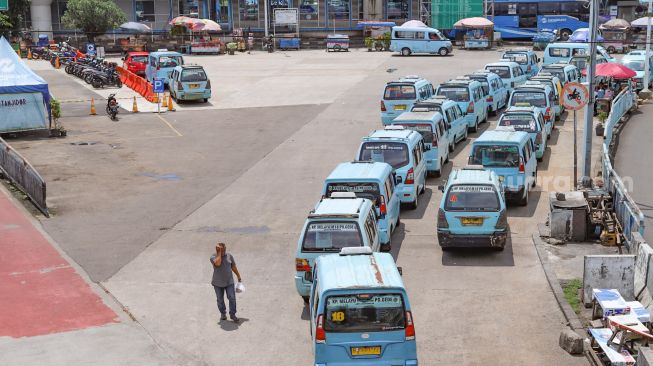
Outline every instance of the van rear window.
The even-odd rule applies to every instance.
[[[133,62],[142,63],[147,63],[148,57],[144,55],[142,56],[132,56],[132,58],[131,58]]]
[[[489,95],[489,84],[486,78],[484,77],[475,77],[469,76],[471,80],[472,79],[477,81],[482,84],[481,85],[485,95]]]
[[[542,69],[542,72],[545,72],[557,77],[559,80],[564,81],[565,79],[565,74],[563,69],[559,68],[546,68],[546,67]]]
[[[532,133],[538,132],[538,130],[536,122],[532,115],[528,114],[504,114],[499,121],[498,126],[504,126],[513,127],[517,131],[522,131]]]
[[[385,91],[384,96],[384,100],[416,100],[416,91],[414,85],[387,85]]]
[[[408,164],[409,160],[408,148],[405,143],[393,142],[365,142],[362,146],[359,156],[359,161],[364,161],[385,162],[392,166],[394,170]]]
[[[422,103],[418,102],[414,104],[414,105],[411,109],[411,111],[416,112],[430,112],[434,111],[442,113],[442,110],[440,105],[439,104],[429,103]]]
[[[187,69],[183,70],[181,76],[180,81],[185,82],[192,82],[205,81],[207,80],[207,76],[204,70],[199,68],[195,68],[191,69]]]
[[[390,331],[404,329],[406,324],[405,317],[405,310],[403,296],[397,293],[390,293],[386,294],[357,294],[334,296],[326,297],[324,330],[328,332],[367,332]]]
[[[550,47],[549,50],[549,55],[552,57],[570,57],[570,50],[569,48],[559,47]]]
[[[183,65],[183,58],[180,56],[160,56],[158,60],[158,65],[162,68],[173,67],[181,65]]]
[[[546,108],[547,104],[546,94],[543,92],[517,91],[514,91],[512,95],[511,102],[511,106],[516,106],[522,104],[528,104],[528,105],[540,108]]]
[[[328,183],[326,190],[326,197],[331,197],[331,193],[344,192],[351,192],[355,193],[357,197],[369,199],[377,205],[379,204],[380,191],[378,183],[368,182],[336,182],[332,183]]]
[[[519,151],[516,145],[478,145],[473,148],[473,151],[470,160],[470,164],[475,165],[482,165],[485,167],[506,167],[510,168],[519,166],[520,158]]]
[[[485,69],[496,74],[501,78],[503,79],[507,79],[511,78],[510,69],[508,66],[487,66]]]
[[[446,86],[448,87],[442,87],[438,88],[437,95],[441,96],[445,96],[449,99],[458,102],[466,102],[470,100],[470,96],[469,91],[467,87],[452,87]]]
[[[448,211],[499,211],[499,206],[498,195],[494,186],[488,185],[455,185],[451,187],[447,193],[445,208]]]
[[[433,139],[433,129],[431,124],[427,124],[405,123],[392,123],[395,125],[403,126],[407,129],[412,130],[419,132],[422,136],[425,143],[430,143]]]
[[[516,62],[521,65],[525,65],[528,64],[528,55],[524,53],[505,53],[502,58],[507,59],[511,61]]]
[[[348,247],[358,247],[363,245],[362,239],[358,225],[354,222],[338,221],[313,221],[308,224],[304,236],[302,247],[302,252],[339,252],[341,248]]]

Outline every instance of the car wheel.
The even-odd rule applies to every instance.
[[[440,160],[440,169],[434,172],[434,177],[438,178],[439,177],[440,177],[442,172],[443,164],[442,160]]]
[[[413,210],[417,208],[417,196],[414,201],[407,204],[407,208]]]
[[[203,102],[206,103],[208,102],[208,98],[203,98]]]
[[[308,304],[310,300],[310,297],[308,296],[302,296],[302,298],[305,304]]]
[[[398,216],[397,221],[395,225],[395,230],[397,226],[398,227],[401,223],[400,216],[399,218]]]
[[[447,56],[449,52],[449,50],[447,48],[443,47],[439,49],[438,54],[441,56]]]
[[[409,48],[405,47],[406,48],[402,48],[401,53],[402,56],[409,56],[411,54],[411,50]]]
[[[616,51],[615,47],[614,46],[610,46],[607,48],[607,52],[610,54],[615,53]]]
[[[391,244],[389,241],[387,244],[383,244],[380,246],[380,250],[383,252],[390,252],[391,250]]]
[[[532,184],[531,187],[534,188],[536,187],[537,183],[538,172],[536,168],[534,179]],[[546,149],[545,150],[546,152]]]
[[[479,127],[479,124],[478,117],[475,122],[474,128],[473,126],[472,128],[472,132],[477,132]]]
[[[523,197],[521,198],[520,199],[518,203],[521,206],[527,206],[528,204],[529,191],[527,187],[525,187],[525,193]]]
[[[455,148],[454,146],[455,146],[454,144],[450,144],[449,147],[449,152],[453,152]]]
[[[468,137],[468,129],[465,129],[464,132],[463,139],[462,137],[461,141],[466,141]]]

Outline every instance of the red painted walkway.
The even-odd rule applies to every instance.
[[[0,190],[0,336],[25,337],[75,330],[117,322],[117,315],[103,303],[101,299],[67,261],[61,256],[32,224],[4,193]]]

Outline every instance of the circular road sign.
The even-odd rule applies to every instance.
[[[562,103],[565,108],[573,110],[580,110],[588,103],[589,99],[589,92],[587,88],[582,84],[578,82],[570,82],[565,85],[563,89],[562,98]]]

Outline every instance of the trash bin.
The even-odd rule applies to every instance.
[[[550,219],[551,237],[559,240],[566,241],[582,242],[586,240],[587,236],[589,206],[583,192],[552,192],[549,194],[550,208]]]
[[[299,38],[281,38],[279,41],[279,48],[283,50],[293,49],[298,50],[299,50],[300,46],[300,42]]]

